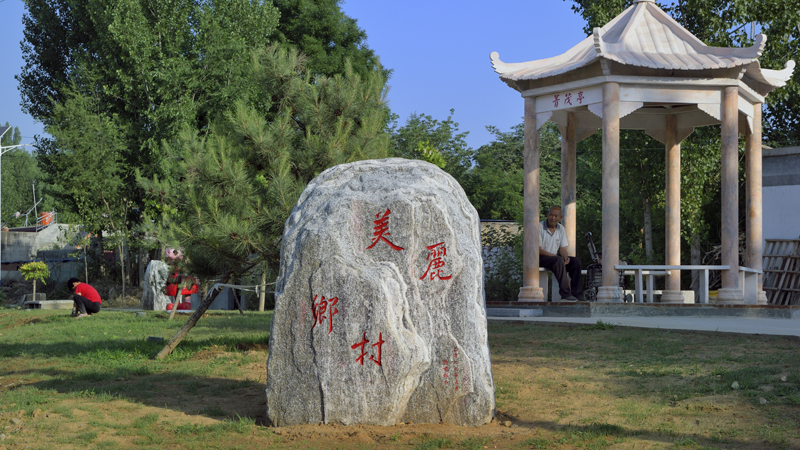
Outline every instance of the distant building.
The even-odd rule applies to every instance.
[[[800,239],[800,147],[789,147],[763,150],[763,239]]]

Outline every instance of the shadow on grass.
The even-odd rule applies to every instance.
[[[234,419],[248,418],[254,421],[265,411],[265,381],[240,380],[209,376],[200,376],[190,371],[177,370],[147,375],[137,375],[120,369],[109,372],[84,370],[78,373],[58,370],[37,371],[48,375],[49,380],[21,384],[15,389],[1,393],[6,401],[30,412],[37,408],[48,409],[47,404],[73,399],[83,399],[91,401],[103,401],[121,400],[180,411],[188,415],[200,415],[217,419]]]
[[[5,409],[2,404],[14,404],[32,411],[36,406],[65,398],[90,397],[101,400],[121,399],[218,418],[253,417],[263,410],[265,370],[262,376],[253,375],[253,365],[265,366],[270,314],[248,315],[214,314],[204,317],[168,358],[157,361],[153,359],[167,341],[155,342],[147,338],[171,336],[184,324],[185,320],[166,321],[166,314],[149,314],[145,320],[130,313],[111,312],[87,319],[76,320],[59,313],[37,312],[33,314],[21,313],[0,318],[4,341],[0,345],[0,376],[3,380],[0,390],[0,410]],[[226,374],[238,370],[257,380],[224,378]]]
[[[185,318],[167,321],[168,313],[152,313],[145,319],[135,318],[133,313],[115,312],[100,313],[95,317],[77,320],[63,314],[44,313],[33,317],[26,317],[23,312],[16,321],[17,327],[5,332],[6,340],[0,347],[0,357],[6,358],[21,357],[38,358],[101,358],[96,361],[81,361],[98,363],[105,361],[142,358],[153,359],[166,343],[185,323]],[[271,314],[249,314],[240,316],[236,314],[213,314],[202,318],[168,359],[173,361],[184,359],[207,347],[218,346],[234,351],[237,345],[263,347],[267,344]],[[0,328],[11,324],[0,322]]]
[[[627,427],[614,424],[594,422],[585,425],[575,424],[561,424],[549,421],[523,421],[510,414],[503,414],[505,420],[510,420],[517,426],[533,429],[543,429],[552,431],[557,435],[552,439],[537,437],[528,439],[522,443],[521,448],[534,448],[538,449],[559,448],[562,444],[572,448],[604,448],[623,444],[630,438],[664,444],[678,448],[694,448],[709,449],[716,448],[721,442],[696,433],[678,433],[667,430],[650,430],[633,427]],[[724,440],[725,448],[753,448],[753,441],[744,439],[740,440],[729,438]],[[773,448],[777,449],[786,448],[786,445],[761,443],[759,448]]]

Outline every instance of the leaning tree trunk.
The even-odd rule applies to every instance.
[[[177,290],[179,288],[182,292],[182,287],[178,286],[177,285],[176,290],[176,294],[173,301],[172,306],[173,304],[172,309],[169,315],[168,321],[172,321],[176,313],[179,302],[179,299],[181,299],[181,295]]]
[[[169,355],[178,345],[194,326],[207,310],[221,291],[215,290],[204,299],[186,323],[170,340],[160,352],[156,355],[155,359],[162,359]],[[220,281],[221,284],[226,284],[233,277],[233,271],[231,270],[226,273]],[[177,307],[173,306],[173,310]]]

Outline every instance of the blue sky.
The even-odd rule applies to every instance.
[[[393,69],[389,97],[391,110],[399,115],[401,126],[413,112],[428,114],[439,120],[445,119],[451,108],[455,110],[454,120],[459,123],[461,131],[469,131],[467,141],[472,148],[488,143],[492,138],[484,127],[491,124],[505,131],[521,121],[523,104],[519,94],[501,82],[492,69],[489,56],[492,51],[498,51],[503,62],[519,62],[545,58],[561,54],[584,38],[582,19],[571,11],[572,2],[559,0],[515,1],[507,0],[481,1],[407,0],[397,1],[375,0],[350,0],[341,4],[344,12],[355,19],[368,36],[368,45],[379,55],[384,66]],[[19,93],[14,75],[18,74],[23,64],[20,42],[23,38],[22,17],[25,11],[21,0],[0,1],[0,35],[3,43],[0,52],[0,123],[9,122],[21,130],[24,143],[32,143],[34,135],[43,133],[43,127],[21,111]]]

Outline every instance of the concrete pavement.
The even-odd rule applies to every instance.
[[[489,316],[488,321],[508,321],[550,323],[596,324],[599,320],[605,323],[622,326],[697,331],[712,331],[735,333],[792,336],[800,336],[800,319],[769,318],[719,317],[669,317],[661,316],[653,317],[631,316],[579,317],[495,317]]]

